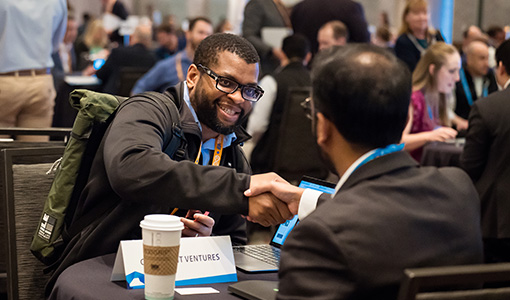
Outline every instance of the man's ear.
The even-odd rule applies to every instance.
[[[508,71],[510,70],[506,70],[505,66],[504,66],[502,61],[500,61],[497,67],[497,71],[500,72],[500,75],[508,75],[506,76],[510,75]]]
[[[328,144],[331,137],[332,132],[331,131],[334,125],[321,113],[319,113],[321,112],[317,113],[316,133],[317,139],[317,144],[322,148],[323,148]]]
[[[200,72],[195,64],[191,64],[187,71],[186,82],[187,85],[189,90],[191,91],[196,85],[197,84],[200,77]]]

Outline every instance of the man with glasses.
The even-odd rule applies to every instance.
[[[482,246],[480,222],[480,203],[473,185],[467,174],[457,168],[420,167],[399,144],[407,119],[411,90],[411,77],[407,67],[388,51],[373,45],[349,44],[345,46],[322,50],[315,59],[312,80],[311,113],[318,144],[325,159],[340,178],[332,198],[320,200],[315,211],[311,202],[307,202],[308,192],[296,187],[276,182],[272,183],[272,190],[280,199],[290,200],[303,197],[299,205],[300,224],[290,233],[282,250],[279,274],[279,299],[396,299],[404,269],[411,268],[482,263]],[[306,214],[305,204],[312,208]],[[252,195],[258,190],[252,189]]]
[[[249,188],[269,186],[269,182],[279,177],[273,173],[250,176],[250,167],[239,145],[250,138],[240,125],[251,110],[253,105],[264,93],[257,85],[259,57],[253,47],[246,39],[230,34],[215,34],[203,40],[197,48],[185,81],[165,91],[164,96],[175,103],[179,110],[181,127],[187,143],[184,159],[180,161],[175,160],[165,153],[164,144],[172,135],[172,129],[176,122],[171,116],[168,109],[147,98],[135,95],[122,104],[105,135],[94,159],[88,182],[80,198],[77,210],[77,215],[106,201],[110,208],[97,225],[78,235],[80,239],[68,247],[69,254],[56,272],[53,280],[69,265],[82,260],[116,251],[121,240],[142,238],[139,223],[145,215],[157,213],[170,214],[178,207],[176,214],[185,217],[188,210],[211,211],[209,216],[199,213],[188,213],[187,217],[195,220],[182,219],[185,226],[183,234],[189,236],[202,236],[211,234],[221,235],[230,234],[234,243],[246,243],[244,214],[247,219],[266,226],[283,222],[297,213],[297,209],[289,210],[288,206],[270,194],[265,194],[255,197],[247,197],[242,194]]]

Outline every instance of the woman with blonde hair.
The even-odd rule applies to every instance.
[[[425,0],[408,0],[404,9],[402,16],[402,24],[399,32],[399,36],[395,44],[394,48],[396,56],[405,62],[408,66],[412,73],[421,56],[429,46],[439,41],[444,41],[444,40],[440,32],[434,29],[429,27],[428,20],[429,20],[428,7],[428,2]]]
[[[89,24],[86,29],[84,33],[82,38],[76,43],[75,50],[77,55],[78,61],[78,67],[82,69],[89,64],[92,59],[96,56],[101,56],[99,58],[106,58],[108,54],[106,50],[109,42],[108,36],[106,31],[101,20],[97,19]]]
[[[418,63],[415,70],[412,75],[412,81],[413,89],[409,111],[409,117],[408,122],[402,136],[402,142],[405,143],[405,149],[412,152],[411,154],[418,162],[421,158],[422,146],[428,142],[437,141],[442,142],[456,137],[457,131],[450,127],[451,123],[449,119],[447,102],[452,93],[455,83],[459,80],[460,60],[460,56],[456,48],[443,42],[438,42],[427,49]]]

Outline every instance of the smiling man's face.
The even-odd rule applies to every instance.
[[[200,72],[196,85],[190,93],[190,99],[193,107],[201,124],[220,134],[229,134],[233,132],[237,126],[241,125],[248,115],[252,108],[252,102],[243,99],[240,88],[230,95],[216,89],[216,81],[204,72]],[[218,63],[211,66],[206,66],[219,76],[226,77],[244,85],[248,84],[253,85],[257,85],[258,70],[258,64],[249,64],[235,54],[227,51],[224,51],[218,54]]]

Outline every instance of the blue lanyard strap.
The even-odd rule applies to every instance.
[[[473,104],[473,99],[472,94],[467,81],[467,76],[466,78],[465,72],[463,68],[461,68],[459,72],[460,77],[462,86],[467,99],[469,105],[472,106]],[[488,89],[486,85],[484,83],[482,93],[482,97],[487,97],[488,93]]]
[[[373,153],[363,160],[355,169],[356,171],[356,169],[372,160],[385,155],[403,150],[404,146],[403,142],[402,144],[391,144],[383,148],[379,148],[375,149]]]
[[[432,109],[427,103],[427,108],[429,117],[431,121],[434,121],[434,116],[432,110]]]

